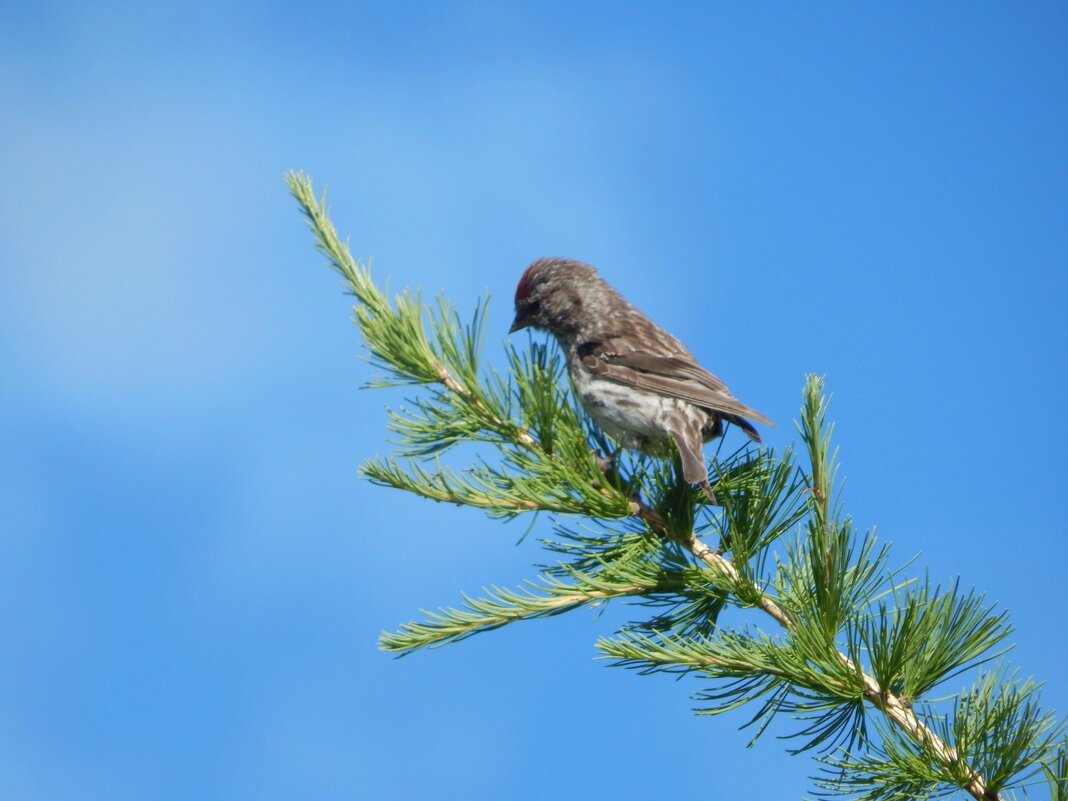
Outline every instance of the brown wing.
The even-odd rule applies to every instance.
[[[593,374],[620,384],[650,391],[669,397],[677,398],[726,415],[750,418],[770,426],[775,426],[768,418],[734,398],[721,380],[699,366],[695,361],[675,356],[663,356],[640,352],[617,352],[604,342],[589,341],[578,345],[578,354],[584,367]]]

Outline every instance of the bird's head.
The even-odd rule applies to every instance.
[[[565,337],[574,333],[582,323],[584,300],[589,294],[589,288],[599,289],[603,282],[592,267],[577,261],[560,258],[542,258],[533,262],[524,272],[517,286],[515,297],[515,318],[510,329],[510,333],[529,327],[547,331],[558,337]]]

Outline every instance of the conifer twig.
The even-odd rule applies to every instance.
[[[925,697],[931,688],[998,655],[990,652],[1009,632],[1005,613],[995,614],[979,596],[900,580],[888,567],[887,546],[876,547],[873,531],[858,538],[834,494],[839,486],[822,379],[808,377],[798,430],[808,451],[808,468],[794,466],[792,451],[742,450],[716,461],[718,509],[709,510],[669,461],[624,459],[607,472],[593,455],[613,448],[595,427],[591,428],[563,388],[560,359],[534,341],[528,351],[506,350],[512,367],[507,379],[478,367],[484,303],[466,328],[442,297],[435,312],[406,291],[390,302],[340,240],[308,178],[292,172],[286,178],[332,268],[342,274],[358,301],[353,314],[373,360],[390,374],[370,386],[423,385],[413,408],[390,413],[389,429],[401,436],[401,455],[367,460],[360,471],[376,483],[507,518],[541,510],[593,522],[576,530],[555,524],[556,540],[542,540],[545,547],[565,558],[513,591],[490,586],[482,599],[464,595],[460,608],[440,608],[381,637],[381,648],[400,654],[457,640],[519,621],[545,617],[617,598],[667,610],[647,620],[627,624],[597,647],[616,663],[646,671],[697,672],[718,682],[701,696],[712,714],[765,698],[752,722],[760,721],[758,736],[778,712],[792,712],[808,720],[801,749],[847,745],[819,758],[832,774],[815,782],[837,796],[856,791],[864,801],[931,798],[961,789],[978,801],[1002,801],[1002,791],[1045,769],[1053,801],[1068,801],[1068,744],[1063,741],[1065,726],[1038,708],[1035,682],[1018,682],[999,667],[956,695],[951,715],[944,715]],[[758,608],[778,624],[784,636],[719,624],[726,605]],[[435,455],[463,441],[484,448],[460,471]],[[874,709],[879,741],[866,735],[867,710]],[[719,537],[717,548],[705,543],[709,530]],[[783,539],[793,529],[795,543]]]

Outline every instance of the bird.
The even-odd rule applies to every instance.
[[[725,421],[738,426],[752,441],[761,442],[760,435],[750,420],[775,426],[766,416],[735,399],[724,382],[700,366],[691,352],[675,337],[655,323],[606,282],[591,265],[567,258],[539,258],[529,265],[520,278],[515,293],[515,315],[509,334],[528,328],[551,333],[565,355],[570,382],[583,408],[604,432],[624,448],[662,458],[670,455],[673,444],[680,456],[684,481],[700,487],[712,504],[717,502],[710,485],[702,448],[704,443],[723,434]]]

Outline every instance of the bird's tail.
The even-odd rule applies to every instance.
[[[736,415],[724,415],[724,418],[730,423],[736,425],[741,428],[750,439],[758,443],[762,441],[760,435],[753,425],[748,420]]]

